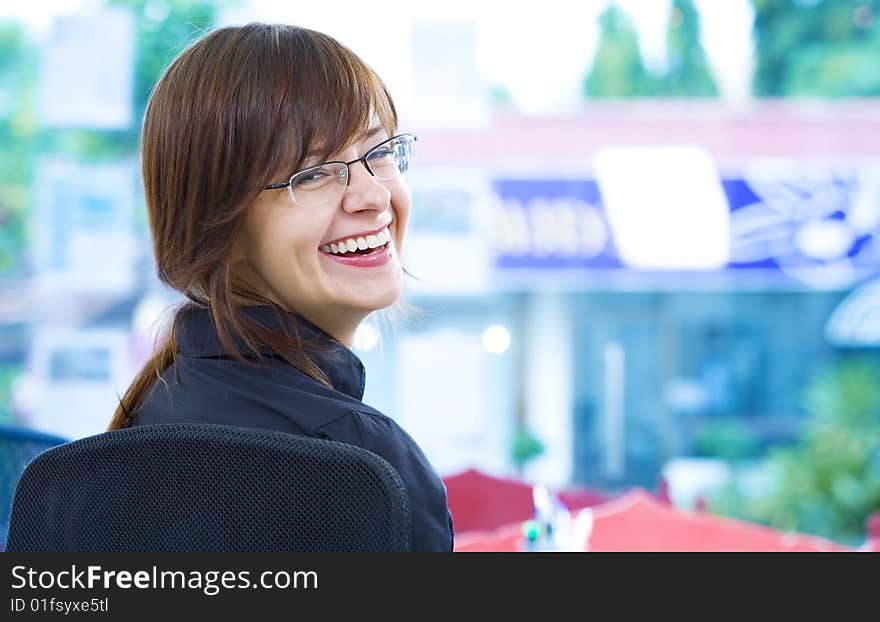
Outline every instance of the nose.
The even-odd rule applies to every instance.
[[[343,196],[343,209],[351,213],[363,211],[385,211],[390,205],[391,191],[368,172],[362,160],[353,164],[349,168],[349,176],[348,185]]]

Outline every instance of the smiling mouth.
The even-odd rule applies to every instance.
[[[387,227],[377,233],[366,236],[349,238],[320,247],[320,250],[331,255],[368,255],[380,253],[385,250],[390,242],[391,237],[389,229]]]

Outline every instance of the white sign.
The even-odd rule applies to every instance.
[[[133,162],[101,165],[84,165],[65,160],[45,160],[38,168],[37,205],[34,218],[34,264],[41,293],[92,293],[124,295],[134,288],[134,267],[142,247],[133,231],[135,174]]]
[[[610,147],[600,150],[595,159],[596,178],[599,185],[606,215],[620,259],[629,268],[655,270],[705,270],[720,269],[727,265],[730,255],[730,217],[728,205],[715,165],[708,153],[696,146],[653,146],[649,147]]]
[[[469,335],[449,329],[402,338],[398,347],[397,366],[399,370],[398,403],[399,423],[417,442],[438,472],[443,475],[476,466],[492,471],[506,466],[507,448],[502,444],[507,432],[492,425],[493,411],[486,388],[489,384],[489,355],[481,346],[479,335]]]
[[[44,126],[113,129],[130,127],[133,121],[132,104],[135,34],[135,22],[130,10],[124,7],[108,7],[92,13],[70,15],[57,19],[51,37],[43,49],[40,82],[40,120]]]
[[[34,386],[35,401],[32,412],[28,413],[28,426],[46,432],[73,439],[100,433],[106,431],[118,403],[118,397],[124,394],[133,376],[133,371],[129,362],[129,336],[126,331],[111,329],[78,330],[74,329],[46,327],[36,332],[29,362]]]

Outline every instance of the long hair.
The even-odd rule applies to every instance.
[[[230,272],[230,254],[246,210],[264,186],[300,167],[311,149],[323,153],[324,159],[346,147],[364,133],[374,113],[391,136],[397,129],[397,113],[383,81],[357,56],[330,36],[308,29],[287,25],[255,23],[213,30],[193,43],[173,60],[156,83],[146,108],[141,137],[142,174],[158,279],[188,298],[175,311],[169,330],[121,399],[108,429],[126,428],[161,375],[172,363],[177,374],[178,333],[182,317],[191,308],[208,308],[224,349],[236,360],[251,363],[235,346],[230,334],[236,335],[258,360],[262,358],[259,345],[267,345],[273,353],[323,384],[331,386],[326,376],[307,354],[294,324],[279,305],[253,291]],[[235,296],[274,308],[281,323],[280,333],[258,323],[233,302]]]

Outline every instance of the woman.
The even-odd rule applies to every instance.
[[[202,422],[270,429],[359,445],[388,460],[400,474],[411,498],[414,550],[451,551],[452,524],[443,483],[413,439],[389,418],[363,403],[364,367],[350,349],[357,326],[371,312],[393,305],[403,291],[401,253],[412,201],[402,175],[413,161],[415,137],[398,133],[395,107],[380,78],[351,51],[322,33],[286,25],[252,24],[215,30],[194,43],[171,63],[153,90],[145,115],[142,136],[143,179],[159,279],[190,299],[178,309],[168,335],[121,400],[109,429],[174,422]]]

